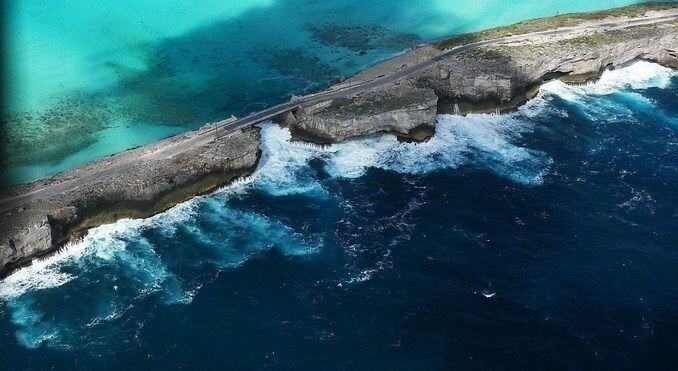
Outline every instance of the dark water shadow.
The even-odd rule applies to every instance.
[[[177,126],[190,130],[202,124],[235,115],[240,116],[289,99],[292,94],[298,95],[321,89],[340,76],[353,73],[361,67],[420,43],[417,35],[400,33],[378,24],[381,19],[360,19],[368,25],[349,19],[323,18],[316,15],[317,21],[296,10],[309,6],[302,0],[285,0],[266,7],[252,9],[235,18],[223,19],[208,25],[198,27],[182,35],[136,46],[131,52],[141,58],[146,68],[140,69],[109,60],[103,67],[113,72],[118,80],[115,88],[94,93],[73,92],[61,97],[54,106],[39,112],[4,112],[2,119],[3,125],[2,168],[25,165],[58,163],[66,157],[96,142],[99,131],[123,122],[127,124],[142,123]],[[391,5],[392,12],[396,14],[406,9]],[[329,6],[321,5],[319,9],[326,10]]]
[[[133,126],[140,123],[178,127],[187,130],[234,115],[241,116],[287,100],[293,95],[299,95],[322,89],[341,76],[349,75],[382,59],[424,42],[418,35],[397,28],[397,20],[412,14],[412,4],[392,3],[379,9],[361,6],[361,1],[351,0],[338,5],[319,3],[311,10],[305,0],[281,0],[269,6],[251,9],[236,17],[219,20],[177,36],[134,46],[130,53],[138,56],[145,68],[133,67],[110,59],[102,64],[117,77],[116,87],[94,93],[72,92],[61,96],[53,106],[38,112],[2,113],[2,143],[0,165],[3,169],[24,165],[57,164],[67,157],[97,142],[102,130],[121,124]],[[519,66],[511,67],[511,62],[498,53],[496,58],[506,71],[521,73]],[[467,32],[463,23],[454,28],[455,19],[444,18],[445,25],[455,33]],[[435,6],[431,4],[419,4],[418,9]],[[103,56],[92,56],[99,63]],[[419,10],[416,14],[431,12]]]
[[[0,63],[0,168],[4,168],[5,163],[4,159],[8,156],[8,152],[5,146],[8,137],[6,117],[8,112],[8,80],[7,82],[8,72],[6,63]],[[1,35],[8,35],[8,20],[6,15],[8,6],[6,1],[0,1],[0,31]],[[6,40],[0,37],[0,57],[3,61],[7,60],[8,53]]]

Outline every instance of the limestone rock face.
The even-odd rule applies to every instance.
[[[19,264],[24,264],[33,257],[52,251],[62,244],[80,236],[89,228],[127,217],[146,217],[167,209],[196,195],[208,192],[239,177],[249,175],[255,168],[259,158],[259,129],[254,127],[236,131],[181,151],[174,150],[175,146],[194,140],[200,134],[212,128],[207,126],[200,130],[176,136],[142,147],[130,150],[86,164],[55,176],[46,181],[42,180],[16,186],[6,190],[9,194],[27,192],[40,187],[46,182],[57,184],[72,179],[88,179],[74,189],[60,193],[45,199],[39,198],[13,210],[3,213],[0,228],[0,277]],[[130,166],[111,172],[105,171],[110,164],[128,161]],[[103,174],[92,179],[87,178],[94,173]]]
[[[291,126],[292,133],[298,138],[323,143],[328,143],[341,141],[351,138],[383,132],[388,132],[396,134],[402,137],[409,138],[412,131],[421,127],[434,127],[437,107],[437,97],[432,89],[424,89],[412,87],[393,86],[377,91],[372,91],[349,98],[336,99],[332,102],[305,109]]]
[[[472,96],[478,99],[496,98],[500,101],[508,101],[512,96],[512,89],[511,76],[508,76],[500,74],[491,74],[481,73],[480,75],[463,78],[463,83],[461,86],[457,86],[456,95],[459,96]],[[447,79],[451,87],[455,83],[456,79]]]
[[[675,22],[649,26],[638,26],[621,30],[598,31],[569,39],[555,40],[544,40],[540,42],[480,47],[443,59],[427,70],[410,79],[410,84],[434,89],[439,98],[453,102],[467,103],[461,113],[474,112],[494,112],[497,107],[504,108],[514,107],[524,102],[530,89],[550,79],[559,78],[571,83],[584,83],[595,79],[607,68],[612,68],[640,59],[659,63],[672,68],[678,67],[677,53],[678,49],[678,26]]]
[[[52,247],[51,232],[51,228],[46,216],[37,223],[22,229],[11,238],[7,243],[0,246],[0,267],[4,267],[8,264],[21,262],[28,257],[35,256],[42,252],[47,251]]]

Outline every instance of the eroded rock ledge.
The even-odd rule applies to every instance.
[[[386,90],[376,90],[358,94],[349,98],[342,98],[309,107],[297,112],[286,115],[283,119],[283,124],[289,127],[294,138],[319,144],[327,144],[341,141],[351,138],[379,133],[392,133],[404,140],[423,141],[433,135],[438,99],[433,90],[407,86],[394,86]]]
[[[583,83],[597,78],[605,70],[640,59],[652,61],[674,68],[678,67],[678,24],[673,21],[658,24],[597,31],[566,38],[551,37],[499,46],[476,47],[448,58],[441,58],[446,48],[454,45],[454,40],[423,46],[366,70],[338,85],[344,85],[373,79],[429,58],[437,58],[437,62],[427,68],[389,85],[348,97],[306,107],[283,115],[276,120],[290,129],[296,139],[325,144],[377,133],[390,132],[405,140],[422,141],[433,135],[436,113],[501,112],[515,108],[536,94],[540,84],[557,77],[569,83]],[[192,141],[200,133],[211,129],[209,125],[199,131],[187,133],[101,159],[46,179],[2,189],[2,197],[27,194],[47,186],[81,179],[77,187],[40,199],[33,199],[2,213],[0,227],[0,277],[40,256],[53,252],[65,243],[81,236],[90,228],[127,217],[145,217],[158,213],[194,196],[206,193],[254,171],[259,160],[259,128],[253,127],[192,145],[182,151],[165,150]],[[628,16],[638,16],[638,9],[651,13],[654,8],[633,7],[633,15],[624,10],[608,12],[611,19]],[[490,34],[496,38],[503,28],[464,36],[465,43]],[[550,25],[547,20],[518,24],[528,32],[534,31],[535,24]],[[595,17],[585,15],[578,19],[567,18],[567,25],[584,23]],[[123,170],[105,171],[112,163],[130,163]],[[678,5],[661,5],[662,11],[676,14]],[[104,170],[104,175],[92,178],[90,174]],[[521,27],[511,26],[510,32],[520,31]]]
[[[41,187],[45,184],[55,184],[72,179],[83,178],[94,171],[105,170],[110,163],[121,161],[130,161],[130,167],[82,183],[75,189],[58,194],[46,199],[36,199],[3,214],[0,229],[0,275],[5,274],[37,257],[53,252],[68,241],[81,237],[90,228],[125,218],[139,218],[151,216],[198,195],[210,192],[238,178],[251,174],[257,166],[260,154],[259,146],[260,134],[258,127],[251,127],[191,148],[178,154],[154,155],[168,146],[179,144],[194,137],[199,131],[187,133],[101,159],[50,178],[12,187],[6,191],[11,194],[22,194]],[[210,130],[209,125],[200,130]]]
[[[380,132],[390,132],[405,140],[422,141],[433,135],[436,113],[460,114],[479,113],[501,113],[514,110],[535,96],[543,83],[556,79],[572,84],[582,84],[597,80],[604,71],[638,60],[654,62],[674,69],[678,68],[678,24],[674,21],[641,26],[582,32],[574,36],[545,36],[525,42],[515,42],[497,46],[475,47],[463,53],[441,58],[446,51],[440,45],[453,45],[443,41],[421,47],[361,72],[338,86],[364,82],[393,72],[425,59],[436,58],[441,59],[430,67],[392,84],[348,98],[341,98],[285,115],[278,122],[289,127],[295,139],[324,144],[345,140],[349,138]],[[543,20],[521,22],[521,27],[509,26],[510,31],[534,31],[533,23],[549,25]],[[583,14],[578,22],[576,17],[566,20],[572,24],[586,24],[587,14]],[[662,4],[661,8],[674,10],[661,12],[675,15],[678,5]],[[463,37],[465,42],[480,40],[472,34]],[[495,36],[496,30],[480,32]],[[613,14],[624,13],[623,8],[616,12],[603,12]],[[644,6],[629,7],[636,12]],[[624,18],[611,16],[610,21]]]
[[[597,80],[604,70],[615,68],[636,60],[650,61],[675,69],[678,65],[676,51],[678,47],[678,26],[675,22],[648,26],[638,26],[629,28],[590,33],[571,39],[545,39],[540,42],[478,48],[442,61],[434,68],[414,77],[413,84],[434,89],[441,100],[441,113],[460,113],[501,112],[514,109],[534,96],[542,83],[558,78],[567,83],[580,84]]]

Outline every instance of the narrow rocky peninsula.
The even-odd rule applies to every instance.
[[[36,258],[55,251],[69,241],[79,238],[90,228],[127,217],[146,217],[163,211],[196,195],[209,192],[255,170],[260,156],[258,127],[252,125],[275,114],[274,121],[288,127],[296,139],[325,144],[378,133],[392,133],[406,141],[422,141],[434,134],[436,113],[504,112],[515,108],[535,95],[543,82],[558,78],[570,83],[583,83],[596,79],[604,70],[642,59],[678,68],[678,4],[650,4],[594,13],[566,15],[530,21],[457,37],[422,46],[366,70],[322,92],[299,98],[269,111],[274,114],[254,114],[242,124],[235,125],[234,118],[148,145],[113,155],[48,178],[3,189],[0,201],[0,277]]]
[[[37,257],[48,254],[69,241],[79,238],[90,228],[125,218],[138,218],[151,216],[198,195],[210,192],[238,178],[251,174],[256,168],[260,154],[259,143],[260,135],[258,126],[249,127],[209,141],[195,141],[198,135],[212,129],[213,125],[206,125],[201,130],[182,134],[145,146],[125,151],[73,169],[50,178],[12,187],[6,190],[7,197],[29,195],[37,189],[43,189],[76,182],[78,186],[66,187],[52,196],[32,198],[9,210],[3,211],[1,231],[3,238],[0,248],[0,274],[5,274]],[[127,163],[123,170],[106,171],[113,163]],[[196,142],[185,151],[181,145],[192,141]]]

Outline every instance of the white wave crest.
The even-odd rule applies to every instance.
[[[324,191],[307,164],[313,158],[324,160],[324,169],[331,177],[354,178],[362,176],[370,168],[378,168],[406,174],[423,174],[445,169],[454,169],[465,163],[472,163],[523,184],[530,185],[540,184],[551,160],[544,154],[515,144],[523,134],[533,130],[532,125],[515,115],[506,116],[478,114],[465,117],[449,115],[438,115],[435,136],[425,143],[401,143],[392,135],[383,135],[344,142],[325,147],[317,147],[302,145],[292,142],[289,130],[273,125],[264,125],[262,133],[263,163],[255,175],[257,183],[268,192],[275,195],[293,194]]]
[[[108,261],[115,259],[126,249],[127,244],[124,238],[138,240],[138,231],[143,228],[152,226],[160,229],[169,235],[174,233],[176,225],[191,218],[193,214],[193,209],[198,199],[194,199],[176,206],[161,214],[145,219],[123,219],[116,222],[91,229],[84,238],[67,244],[54,254],[47,257],[33,260],[32,264],[20,269],[0,282],[0,300],[6,300],[18,297],[27,292],[59,287],[73,280],[76,276],[71,272],[63,272],[61,268],[66,265],[73,264],[78,265],[91,264],[93,260]]]
[[[672,77],[676,76],[678,72],[654,63],[643,61],[638,61],[626,67],[604,71],[599,80],[595,82],[583,85],[568,85],[558,80],[551,81],[541,86],[540,91],[543,94],[551,94],[556,95],[568,101],[577,101],[587,96],[605,95],[614,93],[623,90],[636,90],[652,88],[666,88],[670,85]]]
[[[626,89],[645,89],[654,87],[659,88],[666,88],[670,85],[672,77],[677,75],[676,71],[657,64],[644,61],[638,61],[630,65],[622,68],[605,71],[597,82],[590,84],[595,88],[594,92],[611,92]]]
[[[238,266],[257,253],[276,247],[285,255],[298,255],[312,252],[322,242],[313,236],[301,235],[282,223],[257,213],[240,211],[229,206],[224,200],[231,196],[226,191],[212,197],[200,197],[176,207],[162,214],[146,219],[124,219],[114,223],[91,229],[82,240],[68,245],[57,254],[18,271],[0,283],[0,300],[6,301],[13,323],[19,328],[16,332],[17,340],[27,348],[34,348],[43,343],[52,348],[66,349],[83,345],[104,343],[101,337],[107,324],[125,316],[140,302],[148,300],[159,301],[165,305],[190,304],[204,282],[196,278],[207,264],[219,269]],[[63,295],[70,296],[86,295],[89,299],[74,305],[60,306],[58,302]],[[139,318],[125,323],[143,323],[145,319]],[[46,313],[45,307],[52,308],[53,313]],[[195,214],[200,214],[203,219],[195,220]],[[198,238],[191,241],[190,236]],[[162,246],[167,243],[173,247]]]
[[[35,259],[30,266],[25,267],[15,272],[0,282],[0,300],[6,300],[18,297],[29,291],[34,291],[58,287],[64,285],[76,277],[71,274],[62,272],[59,269],[60,265],[76,259],[81,256],[87,245],[80,242],[75,242],[67,245],[56,253],[46,258],[40,259]]]
[[[254,175],[255,182],[271,194],[277,196],[312,192],[317,193],[322,192],[322,187],[312,175],[308,166],[309,160],[315,157],[322,149],[300,144],[292,143],[289,130],[283,129],[272,123],[268,122],[260,125],[262,129],[262,140],[261,144],[262,156],[259,166]]]
[[[483,115],[470,115],[465,117],[450,115],[439,115],[437,122],[435,136],[425,143],[400,143],[391,135],[340,144],[334,146],[325,168],[328,173],[334,176],[351,178],[361,176],[370,167],[379,168],[407,174],[424,174],[445,169],[454,169],[463,164],[470,163],[487,169],[520,183],[531,185],[542,183],[542,176],[550,161],[544,153],[528,149],[515,144],[522,134],[533,129],[531,125],[515,116]]]
[[[523,185],[534,186],[542,183],[552,161],[546,153],[522,145],[523,136],[535,130],[535,124],[531,119],[550,109],[547,100],[538,98],[511,115],[438,115],[435,136],[426,143],[399,143],[393,135],[376,136],[322,147],[294,143],[288,130],[270,123],[262,124],[262,160],[255,174],[210,196],[202,196],[176,206],[168,211],[147,219],[126,219],[93,229],[81,240],[68,245],[59,252],[45,259],[39,259],[0,282],[0,300],[7,301],[13,322],[21,327],[16,336],[28,347],[36,347],[41,343],[68,344],[61,337],[67,332],[78,338],[80,329],[95,327],[123,316],[134,302],[155,293],[167,304],[190,303],[202,283],[176,276],[176,267],[199,270],[206,262],[220,268],[237,266],[253,255],[275,246],[287,255],[304,254],[323,244],[321,237],[307,236],[263,214],[229,206],[228,199],[258,189],[275,196],[298,194],[318,196],[326,192],[309,162],[320,159],[325,173],[334,178],[357,178],[373,168],[415,175],[456,168],[465,165],[486,170]],[[565,99],[579,100],[583,97],[629,88],[666,87],[675,73],[653,64],[639,62],[623,69],[606,72],[598,83],[581,86],[567,86],[558,81],[544,85],[541,95],[555,94]],[[44,320],[42,313],[35,305],[32,294],[52,290],[57,293],[67,285],[75,285],[78,292],[98,292],[106,303],[84,303],[76,318],[82,322],[74,326]],[[349,279],[348,283],[365,281],[389,263],[388,257],[376,265],[355,267],[358,274]],[[146,231],[165,243],[175,243],[174,250],[161,253],[164,246],[155,246]],[[181,242],[182,237],[193,237],[188,244]]]

